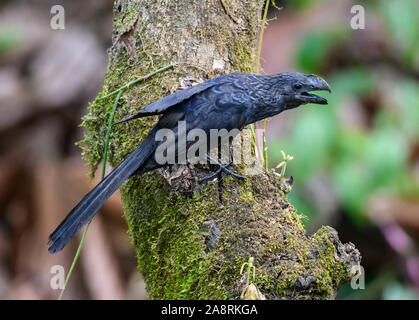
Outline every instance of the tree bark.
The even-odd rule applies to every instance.
[[[338,287],[353,277],[359,271],[360,255],[354,245],[341,243],[335,230],[329,227],[323,227],[311,236],[306,233],[298,215],[287,199],[290,181],[265,171],[241,181],[225,175],[218,182],[200,183],[199,179],[210,172],[207,166],[175,166],[128,179],[121,189],[124,210],[133,244],[136,250],[139,269],[145,279],[150,299],[227,299],[250,298],[272,298],[304,299],[333,298]],[[154,101],[192,83],[236,71],[250,72],[254,71],[256,38],[261,25],[262,0],[182,0],[178,1],[123,0],[115,1],[113,45],[109,50],[109,65],[101,97],[133,79],[171,63],[174,67],[126,90],[121,98],[115,120],[122,119]],[[107,122],[112,106],[112,99],[92,102],[82,124],[88,129],[82,144],[84,155],[94,170],[101,159]],[[155,123],[157,117],[140,119],[114,127],[110,142],[109,161],[115,166],[141,142]],[[246,275],[240,273],[241,265],[254,257],[255,277],[250,280],[258,294],[252,295],[246,284]],[[235,172],[245,173],[245,165],[231,167]],[[244,133],[242,139],[251,139],[250,134]]]

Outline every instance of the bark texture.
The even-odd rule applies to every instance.
[[[246,298],[261,298],[260,294],[253,295],[246,288],[246,275],[240,273],[241,267],[250,257],[254,257],[255,277],[251,282],[267,299],[279,298],[300,299],[333,298],[338,287],[355,275],[359,271],[360,255],[352,243],[342,244],[335,230],[329,227],[323,227],[311,236],[306,233],[298,215],[287,199],[290,180],[283,179],[272,173],[262,172],[243,181],[224,176],[219,182],[200,183],[199,179],[210,172],[208,167],[179,166],[147,173],[143,176],[129,179],[121,189],[125,215],[129,225],[129,233],[137,253],[139,270],[144,276],[150,298],[165,299],[238,299],[243,293]],[[118,107],[115,121],[131,114],[148,104],[180,88],[218,75],[236,71],[253,72],[255,63],[254,54],[263,0],[182,0],[178,1],[122,0],[115,1],[113,46],[109,51],[109,65],[101,97],[137,77],[170,63],[175,64],[173,68],[125,91]],[[87,130],[82,146],[86,158],[94,170],[101,159],[107,122],[112,106],[112,99],[92,102],[83,123]],[[113,128],[110,144],[110,163],[116,165],[137,146],[155,123],[157,118],[143,118]],[[244,174],[244,166],[234,166],[233,170]],[[251,139],[246,132],[241,139]]]

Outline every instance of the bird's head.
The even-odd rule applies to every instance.
[[[247,119],[247,124],[255,122],[278,114],[287,109],[292,109],[304,104],[311,103],[324,105],[328,103],[326,99],[310,92],[321,91],[325,90],[331,92],[330,87],[326,81],[320,77],[315,75],[308,75],[296,72],[285,72],[274,75],[266,76],[255,76],[257,80],[253,82],[254,95],[257,97],[254,106]]]
[[[283,102],[285,109],[289,109],[297,107],[303,104],[311,103],[324,105],[328,103],[326,99],[310,92],[313,91],[326,91],[331,92],[330,87],[326,81],[320,77],[315,75],[308,75],[296,72],[287,72],[285,73],[281,73],[274,76],[277,83],[276,90],[277,99]]]

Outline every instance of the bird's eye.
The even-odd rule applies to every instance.
[[[295,84],[294,87],[294,89],[298,90],[302,88],[302,85],[300,84]]]

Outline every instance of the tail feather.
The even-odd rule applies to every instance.
[[[142,144],[135,150],[117,167],[80,201],[67,216],[63,221],[49,237],[49,252],[54,253],[62,249],[69,241],[95,214],[102,206],[107,199],[121,186],[124,181],[128,178],[145,162],[148,157],[154,150],[152,135],[150,134]]]

